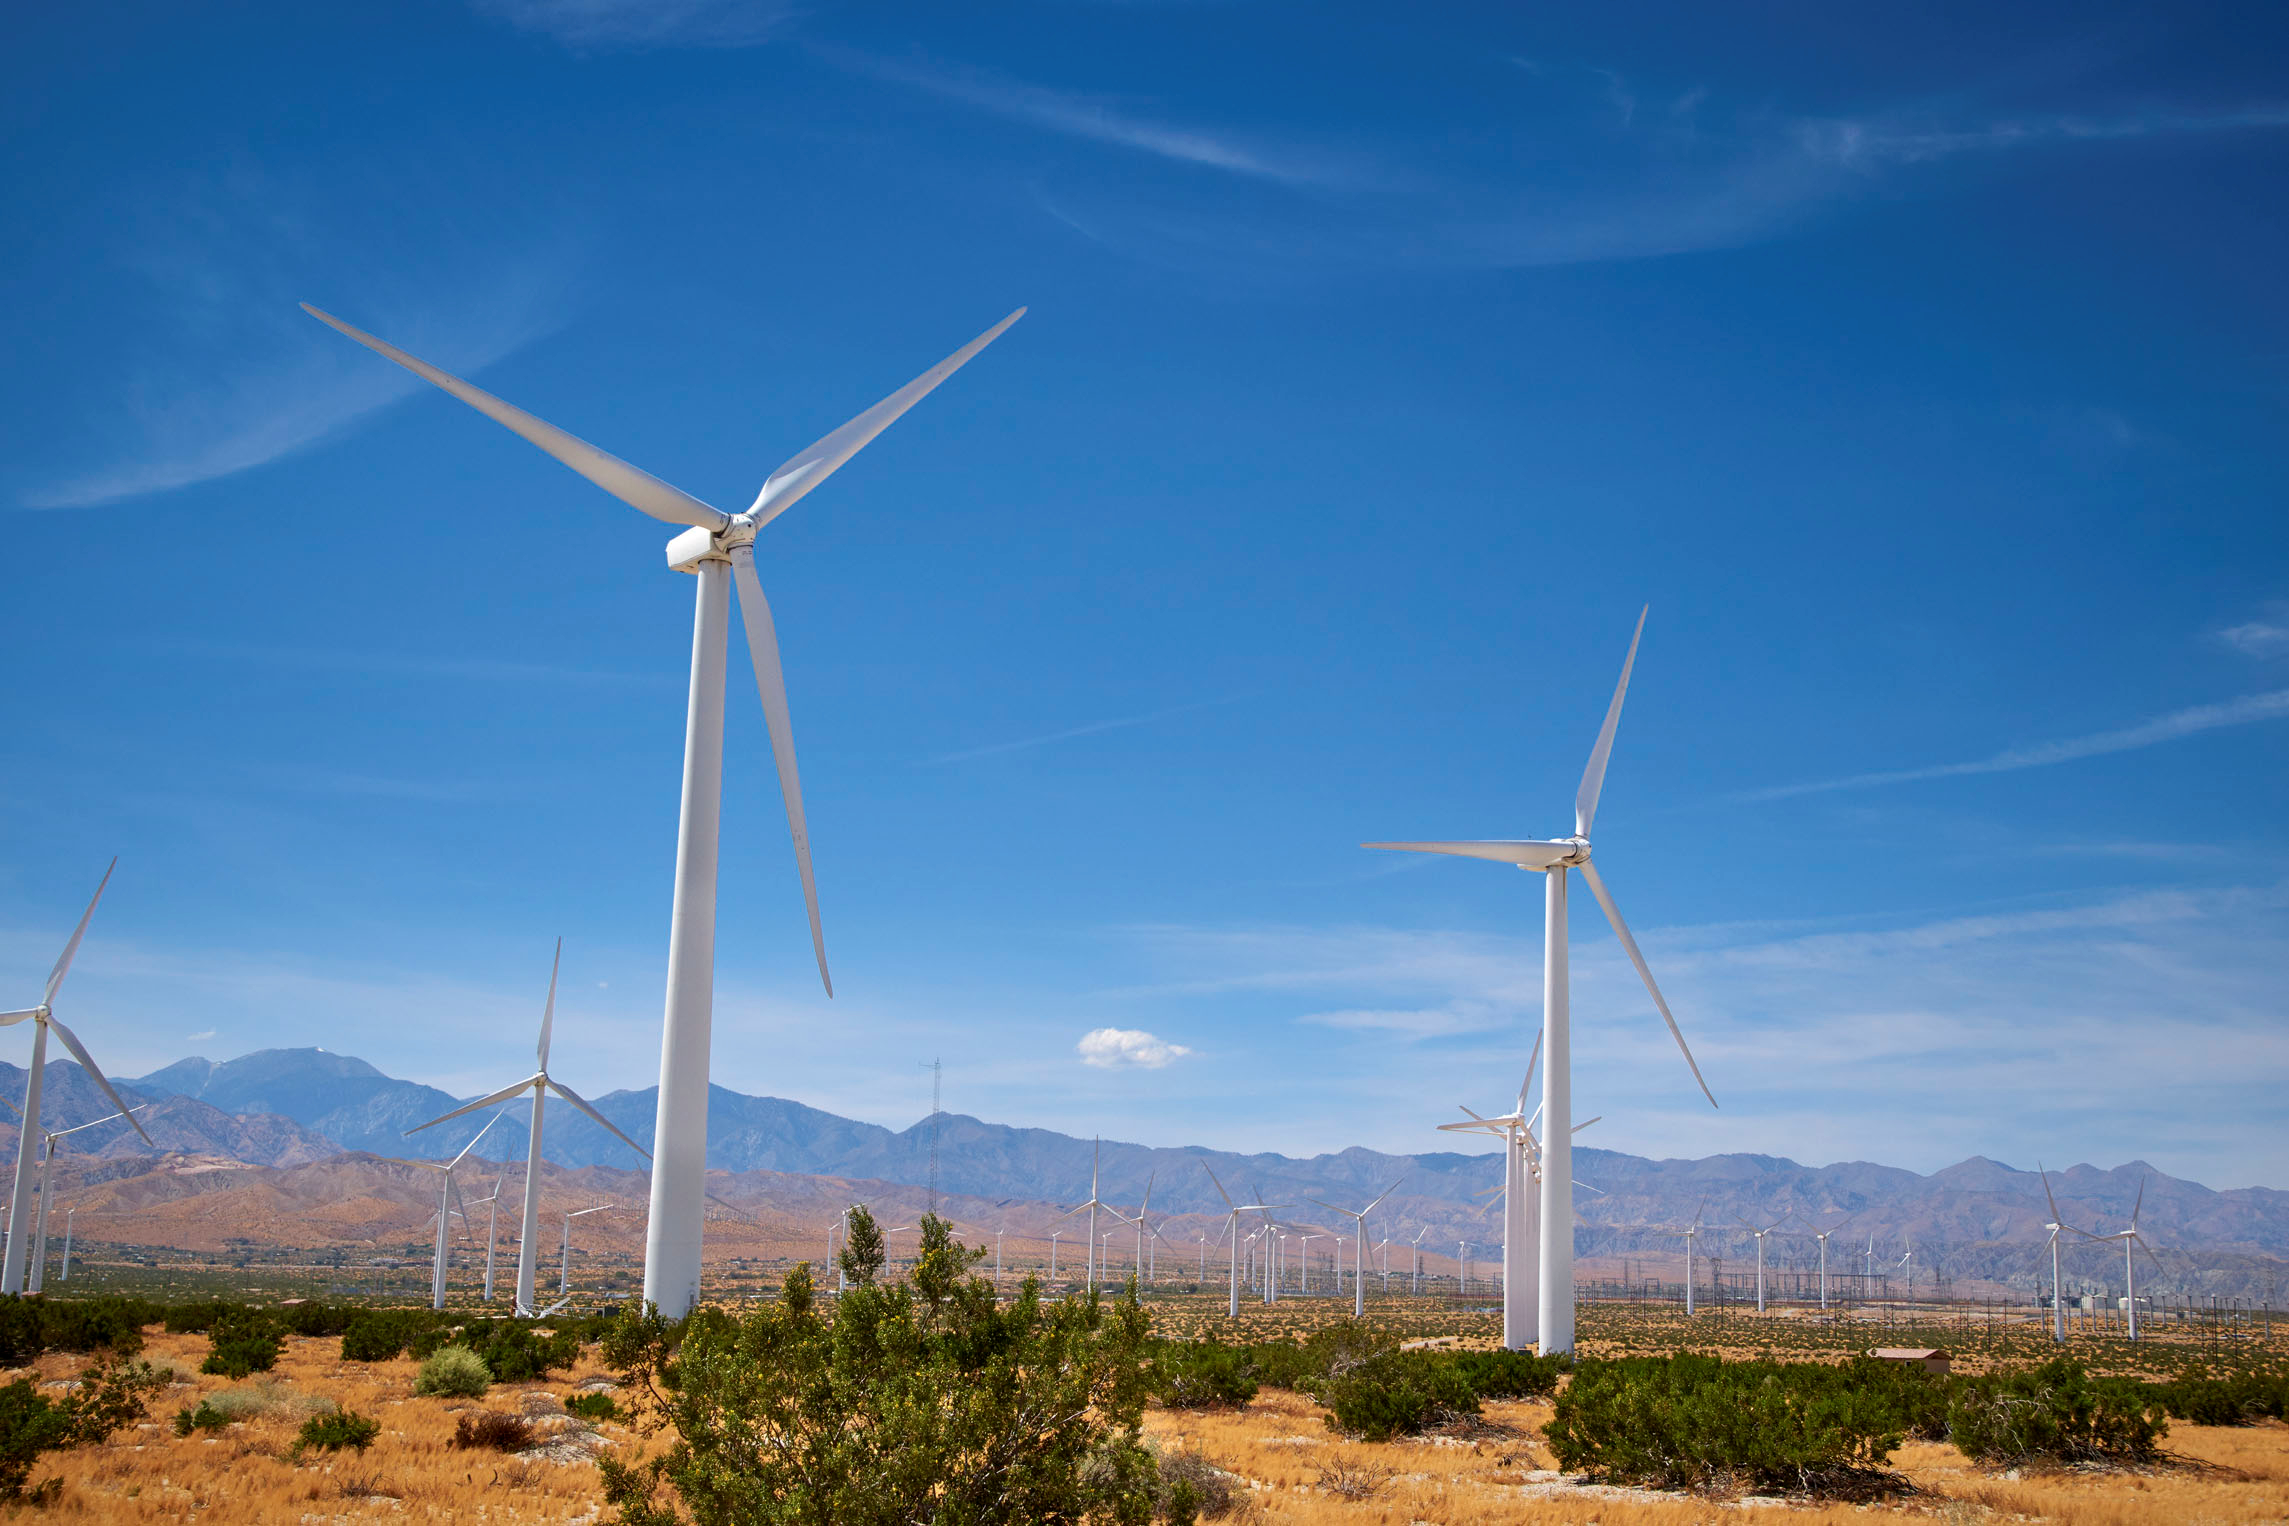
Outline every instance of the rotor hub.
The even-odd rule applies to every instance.
[[[762,523],[752,512],[728,516],[721,528],[695,526],[680,533],[667,544],[666,555],[670,570],[695,574],[704,562],[728,560],[730,551],[753,542]]]

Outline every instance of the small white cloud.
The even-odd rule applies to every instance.
[[[2217,634],[2227,645],[2247,656],[2263,659],[2289,656],[2289,604],[2277,604],[2269,607],[2263,616],[2222,630]]]
[[[1077,1051],[1085,1064],[1101,1068],[1160,1068],[1192,1052],[1185,1046],[1170,1043],[1149,1032],[1108,1027],[1090,1031],[1076,1044]]]
[[[211,1028],[204,1031],[186,1035],[187,1041],[198,1042],[214,1039],[217,1035],[217,1031]]]

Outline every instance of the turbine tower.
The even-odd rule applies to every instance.
[[[57,1141],[64,1136],[126,1117],[132,1119],[132,1113],[146,1108],[151,1104],[138,1104],[136,1108],[124,1113],[117,1113],[66,1129],[42,1132],[44,1141],[39,1176],[37,1220],[33,1257],[29,1269],[27,1292],[38,1293],[43,1290],[45,1270],[48,1259],[48,1221],[53,1188],[53,1160]]]
[[[727,644],[734,582],[787,813],[821,981],[832,997],[774,622],[752,562],[755,536],[1024,315],[1019,309],[919,377],[794,456],[769,475],[747,511],[731,515],[373,336],[304,303],[314,317],[458,398],[637,510],[665,523],[689,527],[668,543],[668,567],[696,577],[696,601],[662,1049],[643,1298],[671,1319],[686,1315],[697,1298],[701,1261]]]
[[[535,1282],[544,1107],[547,1092],[553,1091],[649,1161],[651,1157],[584,1099],[550,1075],[548,1068],[553,1020],[553,1002],[561,956],[561,937],[557,944],[537,1047],[538,1068],[533,1075],[404,1132],[409,1135],[491,1105],[531,1092],[529,1134],[514,1313],[520,1317],[533,1317],[536,1306]]]
[[[465,1225],[469,1222],[465,1203],[460,1210],[451,1209],[451,1200],[461,1197],[454,1173],[508,1109],[504,1107],[493,1114],[449,1164],[415,1159],[410,1164],[439,1171],[442,1177],[433,1251],[432,1308],[441,1311],[445,1306],[450,1253],[449,1238],[449,1218],[452,1211],[461,1212]],[[489,1299],[491,1275],[489,1233],[488,1242],[487,1293]],[[498,1203],[498,1183],[492,1201]]]
[[[23,1291],[33,1217],[34,1170],[36,1162],[47,1039],[51,1028],[116,1108],[149,1144],[151,1138],[111,1086],[75,1034],[52,1015],[52,1003],[69,970],[117,861],[113,859],[47,980],[40,1003],[35,1008],[0,1014],[0,1028],[33,1019],[36,1028],[20,1119],[19,1150],[9,1208],[7,1240],[4,1254],[0,1254],[0,1295]]]
[[[1093,1141],[1092,1188],[1090,1199],[1061,1215],[1053,1223],[1085,1210],[1089,1213],[1088,1287],[1092,1292],[1098,1287],[1098,1244],[1097,1215],[1100,1208],[1112,1213],[1116,1219],[1122,1217],[1111,1205],[1101,1201],[1098,1194],[1101,1157],[1101,1139]]]
[[[1620,678],[1576,793],[1574,836],[1559,840],[1368,842],[1369,848],[1435,853],[1487,860],[1545,874],[1544,1028],[1548,1055],[1541,1111],[1544,1133],[1540,1211],[1539,1330],[1544,1354],[1570,1353],[1574,1347],[1573,1219],[1571,1161],[1570,1043],[1567,908],[1568,871],[1578,868],[1672,1033],[1697,1082],[1714,1107],[1715,1102],[1650,971],[1591,858],[1590,832],[1645,617],[1642,610]]]
[[[1756,1251],[1756,1311],[1761,1314],[1766,1312],[1766,1285],[1765,1278],[1766,1250],[1765,1241],[1767,1236],[1786,1222],[1789,1215],[1784,1214],[1782,1218],[1761,1229],[1742,1216],[1735,1214],[1735,1219],[1751,1232],[1755,1239]]]
[[[1355,1318],[1364,1318],[1364,1253],[1366,1242],[1365,1220],[1367,1215],[1394,1191],[1404,1181],[1403,1177],[1387,1188],[1362,1209],[1354,1211],[1315,1199],[1307,1200],[1332,1212],[1354,1219],[1358,1235],[1354,1270]],[[1338,1277],[1335,1293],[1340,1297],[1340,1239],[1338,1239]]]
[[[2063,1344],[2066,1338],[2062,1292],[2059,1241],[2063,1230],[2087,1236],[2087,1232],[2066,1225],[2048,1185],[2047,1173],[2038,1162],[2038,1169],[2051,1212],[2051,1221],[2045,1226],[2049,1233],[2047,1243],[2053,1275],[2053,1329],[2054,1343]]]
[[[2125,1259],[2125,1289],[2126,1337],[2134,1342],[2140,1338],[2134,1276],[2134,1251],[2144,1250],[2157,1271],[2162,1270],[2161,1265],[2144,1241],[2138,1230],[2138,1216],[2141,1208],[2145,1181],[2142,1177],[2128,1226],[2124,1229],[2101,1235],[2079,1230],[2072,1231],[2086,1240],[2099,1243],[2119,1241],[2123,1244]]]

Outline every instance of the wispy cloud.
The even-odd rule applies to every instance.
[[[383,653],[299,647],[266,647],[229,643],[184,640],[167,644],[164,649],[173,654],[336,675],[359,674],[388,678],[449,679],[481,683],[523,684],[534,683],[654,687],[681,686],[672,675],[643,674],[479,658],[416,657]]]
[[[36,509],[86,508],[177,489],[257,468],[324,440],[423,384],[335,336],[296,310],[297,298],[323,298],[458,371],[478,371],[553,328],[566,284],[556,256],[528,257],[457,245],[409,260],[400,238],[379,239],[313,210],[324,198],[244,172],[156,203],[121,221],[133,249],[119,258],[145,279],[144,299],[132,328],[139,349],[115,362],[127,382],[115,408],[123,424],[99,447],[105,459],[20,494],[20,506]]]
[[[1077,738],[1144,726],[1171,717],[1233,702],[1233,696],[1175,706],[1140,714],[1098,721],[1039,735],[942,754],[922,760],[927,765],[948,764],[1031,749]]]
[[[217,1030],[212,1027],[202,1031],[185,1035],[186,1040],[190,1042],[201,1042],[211,1040],[217,1037]]]
[[[776,35],[800,10],[785,0],[471,0],[474,10],[521,30],[546,35],[575,50],[645,49],[669,47],[729,48],[756,45]]]
[[[2135,750],[2210,731],[2289,717],[2289,688],[2246,696],[2231,701],[2188,708],[2130,727],[2080,737],[2009,749],[1984,759],[1874,772],[1745,792],[1736,798],[1758,801],[1943,778],[1982,775],[2051,766],[2090,757]]]
[[[1084,1064],[1100,1068],[1162,1068],[1192,1052],[1189,1048],[1168,1042],[1149,1032],[1108,1027],[1089,1031],[1075,1046]]]
[[[996,116],[1061,135],[1093,141],[1168,160],[1246,178],[1293,185],[1329,187],[1359,183],[1363,171],[1326,152],[1251,144],[1232,134],[1152,120],[1123,109],[1113,99],[1002,78],[981,71],[914,64],[817,44],[817,54],[861,74],[907,86]]]
[[[2202,113],[2163,111],[2110,115],[2051,114],[2000,119],[1967,126],[1915,123],[1898,118],[1812,119],[1797,124],[1798,139],[1812,155],[1854,168],[1873,168],[1886,164],[1919,164],[1963,154],[1991,153],[2062,144],[2124,141],[2172,136],[2218,134],[2289,127],[2289,105],[2260,103],[2226,111]]]
[[[2289,603],[2269,605],[2262,616],[2220,630],[2219,637],[2227,646],[2250,657],[2268,659],[2289,656]]]

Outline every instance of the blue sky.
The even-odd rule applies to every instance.
[[[0,976],[28,1002],[109,856],[122,866],[60,1010],[115,1072],[313,1042],[464,1092],[522,1073],[554,936],[567,938],[559,1068],[589,1094],[654,1081],[692,588],[660,561],[667,532],[297,311],[314,301],[717,503],[743,504],[774,465],[1023,303],[1031,316],[764,535],[756,560],[778,616],[838,997],[821,995],[745,656],[733,658],[715,1078],[902,1127],[944,1055],[948,1106],[996,1120],[1248,1149],[1441,1148],[1433,1124],[1512,1089],[1538,1021],[1540,883],[1484,863],[1383,860],[1363,839],[1558,834],[1639,606],[1652,609],[1598,824],[1599,858],[1725,1108],[1711,1115],[1587,900],[1575,916],[1577,1093],[1609,1149],[1898,1162],[2148,1160],[2215,1185],[2286,1184],[2289,756],[2287,17],[2270,7],[1599,8],[1050,2],[974,7],[484,0],[462,5],[51,8],[20,22],[0,95],[12,229],[0,252],[0,553],[11,573],[0,813]]]

